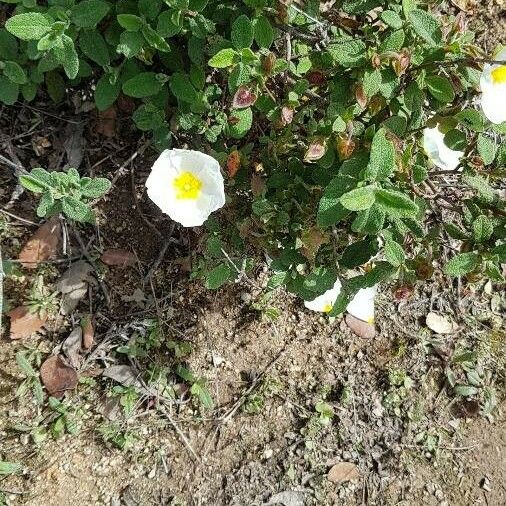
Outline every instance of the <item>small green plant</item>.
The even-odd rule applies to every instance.
[[[206,380],[203,378],[199,378],[194,375],[190,370],[185,367],[178,365],[176,368],[176,374],[191,385],[190,388],[190,393],[204,408],[211,409],[215,406],[211,395],[206,385]]]
[[[256,390],[247,397],[241,409],[246,413],[252,415],[260,413],[264,406],[266,398],[270,398],[280,393],[283,386],[279,378],[268,375],[267,374],[262,380]]]
[[[124,415],[127,417],[131,415],[135,410],[138,404],[139,398],[139,394],[136,389],[132,386],[124,387],[126,386],[117,385],[112,388],[112,395],[119,398],[119,402],[123,409]]]
[[[101,436],[105,443],[110,443],[121,450],[126,451],[130,450],[138,439],[138,437],[132,429],[123,430],[119,425],[113,422],[106,422],[97,427],[98,432]]]
[[[45,318],[56,313],[58,309],[57,292],[51,292],[44,282],[43,276],[39,275],[35,279],[30,290],[29,296],[26,304],[30,311],[39,315],[40,316]]]
[[[392,411],[396,416],[400,417],[402,413],[401,408],[405,400],[407,400],[410,391],[413,385],[413,381],[410,376],[407,375],[406,371],[400,368],[392,368],[388,373],[389,388],[383,399],[382,403],[384,407]]]
[[[49,172],[42,168],[33,168],[29,174],[20,176],[20,182],[27,189],[41,195],[36,214],[41,217],[48,217],[62,212],[70,219],[80,222],[94,222],[94,213],[90,205],[91,201],[102,196],[109,190],[111,184],[106,178],[97,178],[81,177],[76,169],[71,168],[66,172]]]
[[[16,353],[16,361],[19,367],[26,377],[19,385],[16,391],[16,396],[21,397],[29,391],[33,393],[35,399],[38,404],[42,405],[44,399],[44,395],[38,371],[40,367],[42,356],[40,351],[36,349],[32,349]]]
[[[49,397],[48,404],[49,408],[56,414],[50,425],[50,433],[54,439],[58,439],[66,433],[73,435],[77,435],[80,429],[79,418],[80,410],[72,405],[69,401],[63,402],[53,397]]]

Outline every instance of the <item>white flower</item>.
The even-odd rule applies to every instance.
[[[423,134],[423,147],[428,156],[436,166],[443,170],[455,170],[459,164],[460,160],[464,153],[460,151],[451,150],[444,142],[444,134],[439,130],[438,126],[431,128],[425,128]]]
[[[353,316],[369,323],[374,323],[374,301],[376,293],[376,286],[373,287],[361,289],[355,296],[348,305],[346,309]],[[313,311],[326,312],[330,312],[342,288],[341,282],[338,278],[333,287],[318,297],[311,301],[305,301],[305,307]]]
[[[480,79],[480,87],[482,92],[481,101],[481,106],[486,117],[494,124],[499,124],[506,121],[506,48],[504,48],[494,55],[494,60],[500,61],[504,61],[505,65],[496,64],[492,65],[488,64],[485,65]]]
[[[146,183],[147,194],[154,203],[174,220],[186,227],[201,226],[212,212],[222,207],[225,202],[224,184],[218,161],[206,154],[198,151],[180,149],[164,150],[154,164]]]

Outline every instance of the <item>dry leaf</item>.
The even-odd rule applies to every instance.
[[[316,255],[321,246],[325,244],[329,243],[329,235],[327,234],[317,227],[314,227],[307,230],[304,230],[301,235],[302,246],[301,251],[304,256],[310,261],[314,261]]]
[[[252,91],[250,87],[244,85],[239,87],[234,95],[233,100],[232,107],[237,109],[241,108],[245,108],[249,107],[255,103],[257,99],[257,95]]]
[[[124,267],[134,265],[136,262],[136,256],[132,252],[122,249],[116,248],[105,250],[105,252],[100,257],[101,261],[107,265],[111,266],[115,266]]]
[[[362,109],[366,108],[367,102],[368,100],[363,87],[361,84],[357,84],[356,88],[355,89],[355,97],[357,102]]]
[[[240,151],[234,150],[229,155],[227,159],[227,169],[229,177],[233,178],[236,174],[240,167],[241,159]]]
[[[27,268],[35,268],[42,262],[54,258],[56,255],[61,233],[61,228],[59,218],[55,216],[39,227],[32,237],[29,239],[19,254],[18,258],[22,265]]]
[[[14,340],[28,337],[42,328],[45,322],[45,319],[41,319],[38,314],[29,311],[28,307],[20,306],[11,310],[8,314],[10,318],[10,339]]]
[[[115,106],[112,106],[107,109],[103,111],[99,111],[95,130],[96,132],[105,136],[109,138],[115,137],[116,133],[116,122],[117,112]]]
[[[348,326],[357,336],[370,339],[375,337],[376,333],[374,324],[368,323],[364,321],[357,318],[350,314],[346,314],[345,321]]]
[[[458,325],[446,318],[434,312],[430,312],[426,318],[426,325],[433,331],[439,334],[449,334],[457,330]]]
[[[251,189],[254,196],[257,197],[262,196],[266,189],[266,184],[264,178],[263,178],[259,175],[254,173],[251,177]]]
[[[298,506],[304,506],[305,491],[293,491],[287,490],[289,491],[284,491],[274,494],[270,499],[267,505]]]
[[[67,338],[65,340],[62,345],[62,350],[66,357],[69,359],[71,366],[77,369],[81,363],[81,358],[80,354],[83,338],[83,333],[82,328],[79,326],[74,328]]]
[[[83,260],[80,260],[71,265],[71,267],[61,276],[56,285],[57,288],[63,295],[61,303],[61,313],[65,315],[72,313],[77,306],[79,302],[86,294],[88,290],[88,283],[94,282],[94,278],[89,275],[92,269],[93,269],[91,265]]]
[[[347,136],[340,136],[337,142],[337,149],[340,160],[345,160],[351,157],[355,149],[356,145],[355,141],[351,138]]]
[[[293,107],[285,106],[284,105],[281,109],[281,121],[284,127],[292,123],[294,115],[294,111]]]
[[[321,159],[324,155],[326,151],[326,139],[319,137],[314,139],[313,139],[308,147],[303,160],[307,162],[314,161]]]
[[[322,71],[318,70],[313,70],[306,75],[306,78],[312,86],[321,86],[325,84],[327,80],[325,75]]]
[[[40,369],[40,374],[42,381],[50,396],[61,397],[66,390],[74,389],[77,385],[78,381],[78,375],[74,368],[68,365],[61,356],[57,356],[53,355],[44,361]]]
[[[355,481],[359,479],[360,475],[358,469],[356,465],[350,462],[341,462],[334,465],[329,471],[327,478],[330,482],[338,484],[343,483],[349,481]]]
[[[92,321],[91,316],[86,316],[81,320],[82,336],[82,345],[83,349],[88,350],[93,346],[94,342],[94,327]]]

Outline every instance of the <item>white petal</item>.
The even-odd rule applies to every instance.
[[[444,170],[455,170],[459,164],[460,160],[464,153],[463,152],[450,149],[444,142],[444,135],[437,126],[433,128],[425,128],[423,135],[423,147],[431,161],[438,167]]]
[[[313,311],[324,312],[328,311],[328,306],[333,306],[338,296],[341,291],[341,283],[339,279],[337,279],[333,287],[311,301],[305,301],[304,303],[305,307]]]
[[[482,87],[481,106],[486,117],[494,124],[499,124],[506,121],[506,84],[491,85],[493,84]]]
[[[361,289],[347,306],[347,311],[353,316],[364,321],[371,323],[374,321],[374,301],[376,293],[376,286],[369,288]]]
[[[163,151],[155,162],[146,183],[147,192],[149,197],[160,209],[174,220],[186,227],[201,226],[212,212],[222,207],[225,203],[224,183],[219,164],[215,159],[208,155],[197,151],[177,149]],[[177,199],[173,182],[177,175],[189,171],[202,181],[202,191],[198,198],[194,200]]]

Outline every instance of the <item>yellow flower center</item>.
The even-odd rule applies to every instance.
[[[505,84],[506,82],[506,65],[503,65],[496,68],[491,72],[492,80],[494,84]]]
[[[372,324],[373,324],[375,320],[374,317],[375,316],[367,318],[367,323]]]
[[[191,172],[185,171],[173,180],[173,185],[176,190],[176,198],[179,199],[192,200],[196,200],[200,195],[202,187],[202,181]]]
[[[323,309],[323,311],[327,313],[331,311],[333,307],[333,305],[331,304],[326,304]]]

